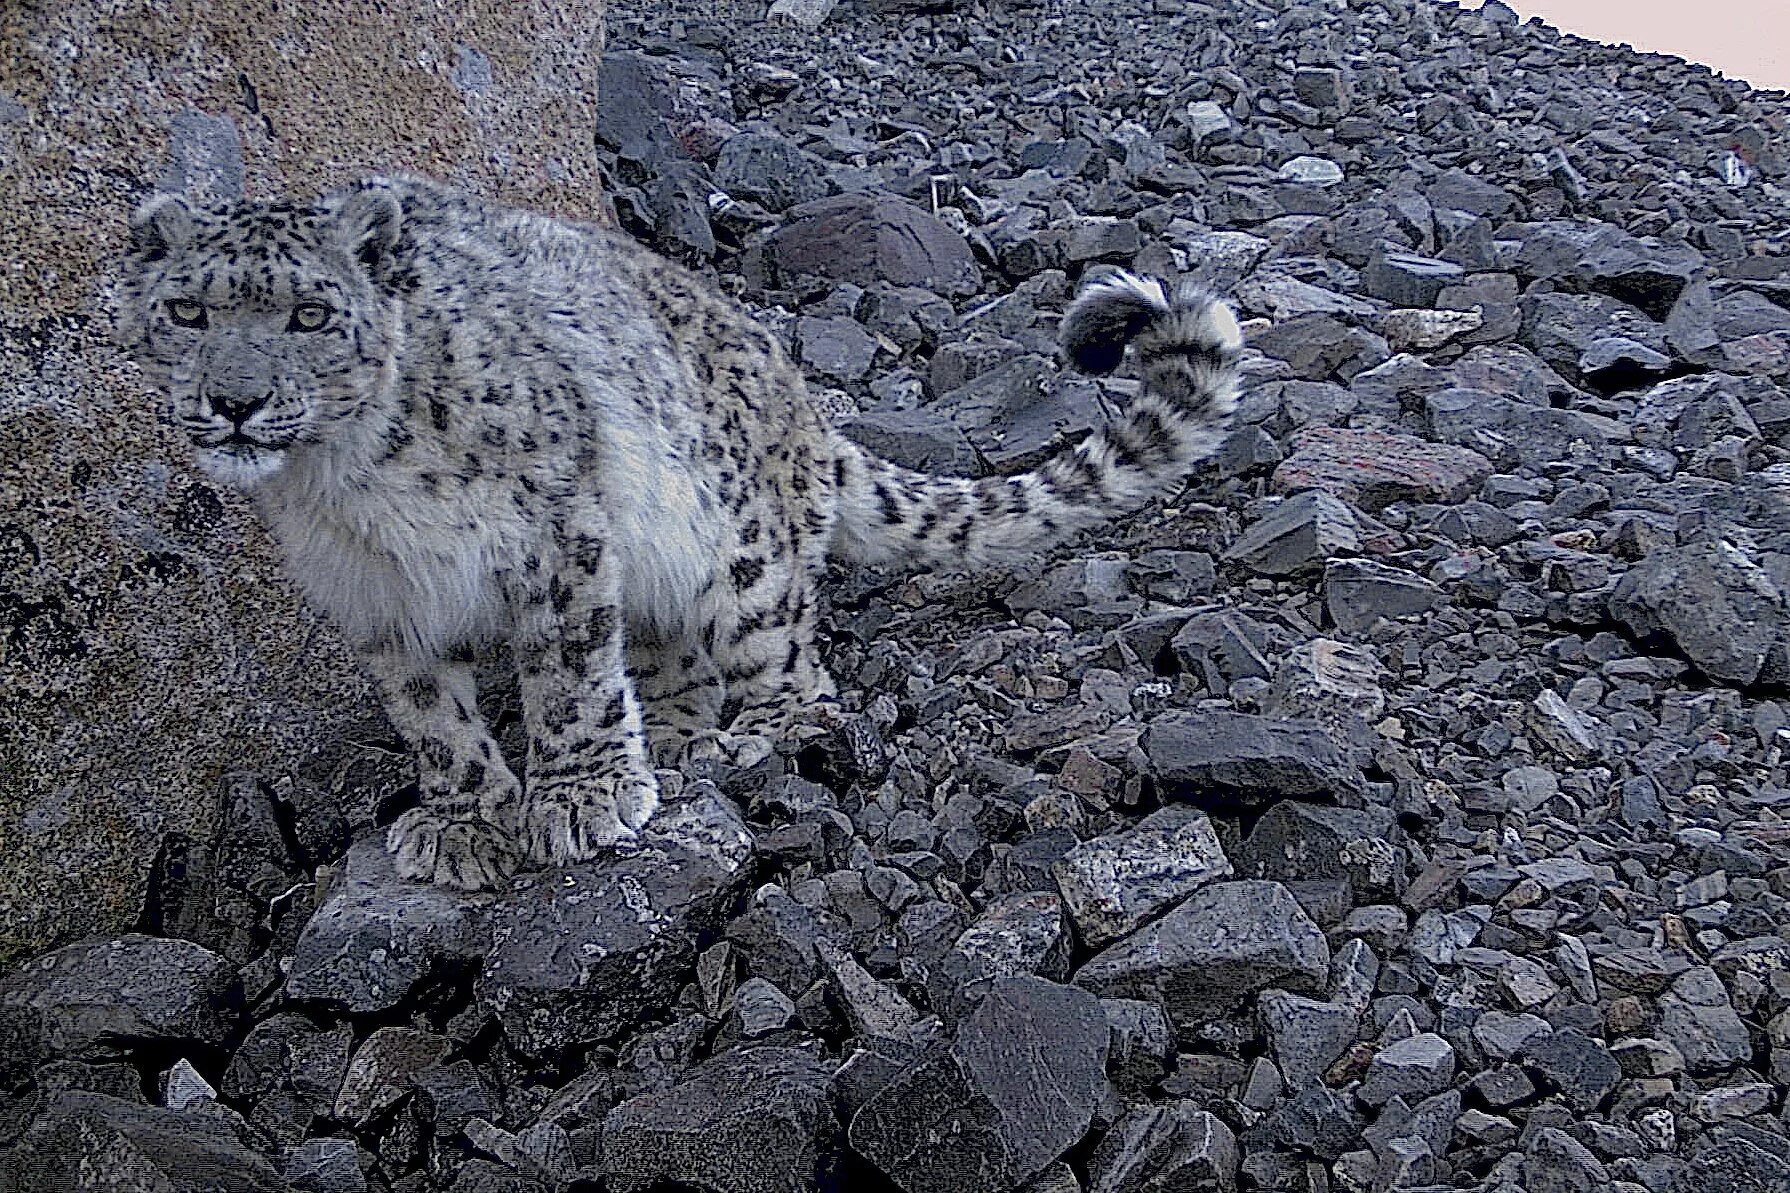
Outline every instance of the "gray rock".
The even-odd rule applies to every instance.
[[[603,1166],[609,1187],[619,1193],[635,1193],[672,1184],[740,1193],[806,1193],[832,1180],[838,1130],[828,1090],[832,1067],[795,1048],[756,1047],[731,1050],[701,1065],[671,1088],[639,1096],[617,1106],[605,1120]]]
[[[1000,977],[1035,974],[1056,981],[1067,977],[1070,939],[1060,897],[1044,892],[1023,892],[1002,898],[987,907],[930,969],[928,987],[933,1009],[950,1023],[964,1017]]]
[[[723,143],[714,171],[714,186],[733,197],[753,200],[774,213],[824,199],[832,189],[823,169],[815,159],[776,135],[756,132],[739,132]]]
[[[278,1089],[292,1089],[329,1106],[337,1098],[348,1064],[354,1032],[347,1023],[330,1030],[318,1028],[306,1017],[284,1012],[258,1023],[238,1047],[223,1075],[222,1090],[231,1099],[252,1101]]]
[[[876,1094],[856,1113],[849,1128],[850,1145],[907,1193],[961,1193],[972,1189],[1006,1193],[1036,1175],[1084,1136],[1109,1089],[1104,1071],[1110,1034],[1099,1000],[1084,991],[1029,976],[998,978],[948,1048],[935,1050]]]
[[[1462,267],[1454,263],[1402,252],[1386,251],[1375,255],[1362,271],[1361,286],[1366,293],[1400,308],[1430,308],[1445,287],[1459,283],[1466,276]]]
[[[1557,1127],[1544,1127],[1536,1132],[1525,1153],[1523,1171],[1527,1193],[1590,1193],[1608,1188],[1610,1179],[1609,1170],[1588,1148]]]
[[[1182,1100],[1132,1109],[1109,1130],[1088,1160],[1089,1193],[1152,1193],[1156,1190],[1231,1193],[1236,1188],[1239,1154],[1236,1138],[1223,1121],[1190,1101]]]
[[[1744,686],[1757,682],[1767,674],[1767,662],[1783,654],[1790,631],[1790,614],[1783,595],[1768,573],[1732,542],[1716,539],[1655,551],[1623,576],[1609,600],[1611,615],[1639,637],[1664,636],[1704,673],[1719,681]],[[1783,664],[1774,660],[1771,674],[1783,669]]]
[[[1279,1107],[1265,1124],[1266,1132],[1275,1143],[1283,1147],[1308,1153],[1332,1163],[1361,1144],[1364,1125],[1347,1095],[1320,1085],[1315,1085],[1296,1092]]]
[[[1345,634],[1361,634],[1382,619],[1392,620],[1431,611],[1443,602],[1443,593],[1437,585],[1408,571],[1361,559],[1330,560],[1325,567],[1323,590],[1325,606],[1333,623]]]
[[[159,1079],[162,1106],[177,1111],[185,1110],[205,1102],[216,1100],[217,1092],[196,1070],[185,1057],[178,1059]]]
[[[446,1059],[451,1044],[445,1038],[410,1028],[388,1027],[375,1030],[355,1051],[333,1104],[333,1117],[350,1127],[361,1128],[387,1111],[409,1093],[417,1076]]]
[[[61,1058],[98,1059],[117,1055],[137,1045],[221,1044],[234,1024],[233,996],[238,990],[233,968],[222,958],[191,942],[130,934],[114,939],[65,946],[17,968],[0,980],[0,1088],[22,1081],[39,1065]]]
[[[1393,849],[1386,840],[1395,830],[1392,812],[1383,808],[1351,809],[1307,804],[1289,800],[1273,805],[1258,821],[1236,857],[1240,877],[1291,882],[1319,879],[1340,879],[1350,883],[1355,900],[1383,893],[1393,875],[1372,873],[1376,854]]]
[[[1673,982],[1670,991],[1659,998],[1659,1036],[1677,1048],[1691,1074],[1706,1074],[1720,1072],[1751,1060],[1753,1049],[1750,1033],[1734,1008],[1719,976],[1709,967],[1698,966],[1685,972]]]
[[[1153,1002],[1128,999],[1100,999],[1111,1033],[1107,1071],[1121,1095],[1143,1097],[1161,1080],[1172,1063],[1174,1055],[1174,1035],[1172,1027],[1160,1006]]]
[[[527,1055],[542,1056],[609,1038],[650,1011],[669,1004],[693,967],[699,936],[718,931],[748,878],[753,839],[735,809],[711,784],[698,783],[678,797],[666,800],[641,834],[637,847],[568,869],[519,878],[514,893],[492,911],[493,941],[475,990],[480,1007],[497,1017],[512,1044]]]
[[[1066,442],[1074,441],[1105,422],[1097,385],[1086,378],[1058,374],[1045,356],[1025,353],[941,396],[929,409],[948,418],[958,426],[992,470],[1002,473],[1034,467]]]
[[[489,944],[487,921],[495,896],[474,895],[399,878],[380,833],[354,844],[323,900],[296,942],[286,985],[287,997],[300,1002],[316,1002],[335,1009],[363,1015],[397,1006],[419,980],[442,969],[472,965],[482,958]]]
[[[1621,1067],[1608,1050],[1577,1030],[1569,1028],[1546,1034],[1537,1034],[1524,1045],[1522,1054],[1529,1067],[1536,1072],[1576,1110],[1582,1113],[1594,1112],[1615,1091],[1623,1075]]]
[[[873,411],[839,420],[837,426],[843,434],[882,457],[915,470],[946,475],[979,476],[981,467],[974,447],[955,423],[934,411]]]
[[[1355,1009],[1332,1002],[1322,1002],[1287,992],[1270,990],[1262,995],[1257,1006],[1272,1056],[1287,1085],[1297,1091],[1319,1086],[1328,1070],[1358,1038],[1361,1016]]]
[[[1107,997],[1159,999],[1179,1029],[1185,1032],[1212,1017],[1232,1011],[1257,991],[1273,985],[1304,992],[1319,989],[1327,978],[1330,952],[1324,936],[1284,886],[1276,882],[1234,880],[1201,889],[1158,920],[1093,957],[1074,976],[1076,984]]]
[[[878,343],[856,320],[846,316],[834,316],[826,318],[802,317],[796,322],[796,342],[799,359],[809,368],[825,377],[841,381],[859,381],[870,372],[878,350]]]
[[[793,1001],[773,984],[755,976],[740,984],[734,996],[734,1008],[739,1020],[740,1035],[748,1041],[788,1027],[796,1019],[796,1007]]]
[[[300,1193],[366,1193],[368,1185],[360,1163],[357,1147],[351,1139],[322,1138],[304,1141],[285,1158],[283,1172],[286,1182]]]
[[[1349,504],[1326,492],[1310,491],[1286,499],[1268,515],[1247,529],[1224,554],[1227,559],[1239,562],[1252,571],[1269,576],[1291,576],[1317,570],[1331,557],[1355,553],[1361,546],[1359,522]]]
[[[1389,432],[1320,427],[1306,430],[1295,437],[1293,450],[1274,471],[1273,486],[1280,493],[1319,488],[1371,512],[1396,502],[1456,503],[1473,496],[1492,471],[1492,463],[1477,452]]]
[[[1191,808],[1173,807],[1158,810],[1131,829],[1082,842],[1052,868],[1065,905],[1085,946],[1097,949],[1125,935],[1163,909],[1206,884],[1229,875],[1232,869],[1205,814]]]
[[[1282,799],[1357,799],[1362,788],[1361,774],[1347,763],[1331,738],[1315,722],[1282,720],[1248,714],[1216,711],[1180,713],[1162,717],[1148,726],[1140,743],[1149,761],[1151,773],[1165,797],[1217,809],[1238,805],[1257,807]]]
[[[1455,1074],[1457,1058],[1453,1047],[1442,1036],[1424,1032],[1399,1041],[1379,1051],[1371,1061],[1357,1096],[1368,1105],[1381,1105],[1395,1096],[1410,1099],[1425,1097],[1447,1088]]]
[[[791,220],[772,237],[771,250],[778,267],[790,274],[815,274],[868,287],[880,282],[919,287],[947,295],[973,294],[980,286],[980,276],[968,243],[944,221],[896,198],[865,193],[849,193],[804,204],[791,210]]]
[[[56,1094],[11,1150],[0,1154],[0,1189],[22,1193],[62,1189],[142,1190],[157,1193],[287,1193],[287,1187],[266,1160],[249,1149],[224,1117],[199,1111],[180,1112],[145,1106],[97,1094],[70,1091]]]
[[[1774,1193],[1790,1185],[1790,1146],[1781,1130],[1767,1130],[1744,1124],[1735,1124],[1717,1128],[1700,1137],[1692,1147],[1688,1163],[1672,1187],[1672,1193]]]

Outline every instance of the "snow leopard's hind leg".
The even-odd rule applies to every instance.
[[[818,571],[824,539],[813,539],[814,549],[799,553],[781,536],[773,535],[762,554],[744,555],[730,570],[731,606],[713,627],[713,649],[727,686],[727,711],[731,715],[717,744],[723,757],[736,765],[749,766],[767,756],[778,742],[798,739],[837,720],[836,686],[819,658],[815,640],[817,608],[813,577]]]
[[[604,848],[633,838],[658,805],[658,788],[649,765],[640,704],[625,665],[624,631],[619,582],[620,562],[596,529],[603,523],[591,510],[556,526],[557,558],[544,561],[540,576],[520,593],[514,647],[520,677],[529,754],[521,836],[528,859],[540,864],[561,865],[589,858]]]
[[[720,726],[725,688],[720,668],[705,645],[687,636],[667,641],[631,642],[628,651],[629,667],[642,703],[650,756],[656,766],[672,767],[713,738]]]
[[[400,876],[468,890],[491,889],[516,870],[521,857],[514,834],[520,823],[522,789],[477,711],[474,673],[471,662],[446,660],[420,664],[398,651],[375,651],[365,658],[380,685],[389,719],[414,750],[422,804],[403,813],[387,830],[387,842]]]

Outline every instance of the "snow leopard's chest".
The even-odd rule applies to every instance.
[[[485,642],[507,631],[510,621],[502,583],[531,552],[536,531],[514,508],[474,489],[451,495],[420,494],[404,485],[375,486],[355,494],[353,501],[322,501],[273,511],[270,519],[285,551],[289,569],[309,599],[336,622],[350,640],[365,646],[391,645],[417,657],[435,657],[456,646]]]

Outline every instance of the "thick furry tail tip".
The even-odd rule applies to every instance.
[[[1217,297],[1194,285],[1173,289],[1161,279],[1117,270],[1085,284],[1061,321],[1060,340],[1063,351],[1073,365],[1085,373],[1101,375],[1113,372],[1122,361],[1127,347],[1148,329],[1173,330],[1172,338],[1187,338],[1233,352],[1242,344],[1234,313]]]

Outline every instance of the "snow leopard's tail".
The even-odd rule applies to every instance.
[[[921,474],[881,459],[839,436],[840,516],[832,542],[833,554],[859,562],[974,567],[1022,557],[1135,509],[1181,480],[1193,466],[1214,454],[1227,431],[1238,395],[1237,368],[1242,342],[1237,320],[1225,302],[1191,285],[1172,290],[1160,279],[1120,273],[1085,285],[1063,319],[1059,338],[1067,359],[1086,373],[1105,374],[1117,369],[1129,344],[1135,355],[1143,386],[1120,420],[1024,474],[975,480]]]

